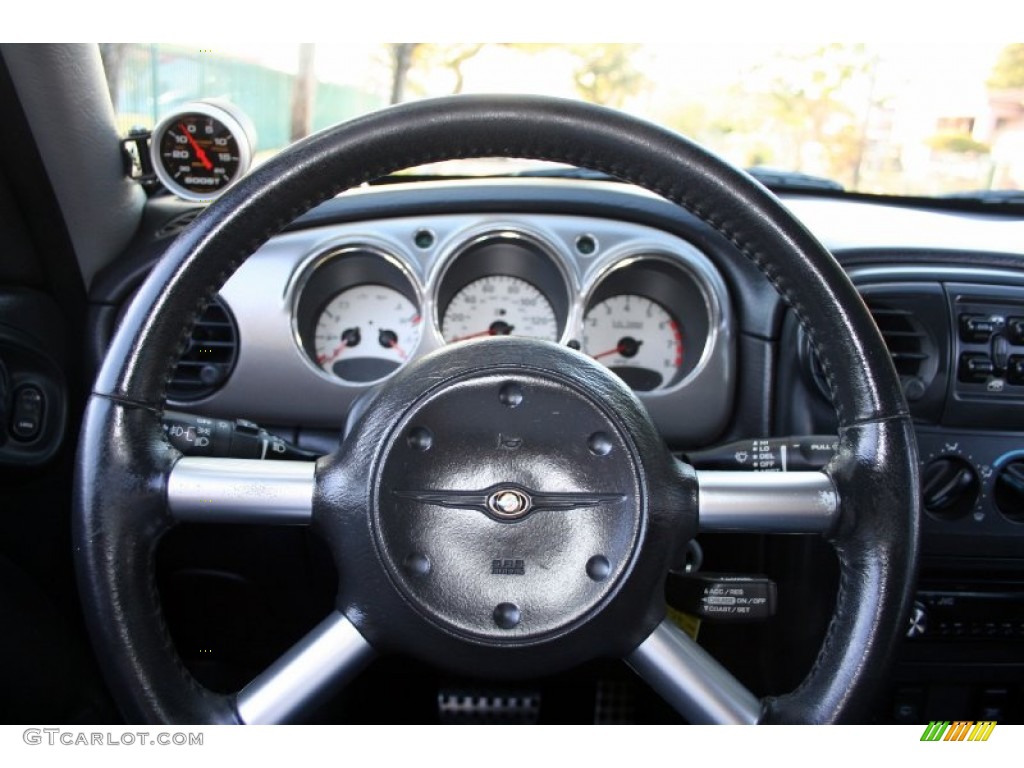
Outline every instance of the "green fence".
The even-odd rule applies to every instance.
[[[119,51],[119,62],[112,86],[119,130],[123,135],[136,126],[151,128],[164,116],[190,101],[202,98],[226,99],[247,113],[254,123],[258,134],[258,152],[279,149],[289,143],[292,93],[296,76],[257,64],[211,53],[162,45],[128,44]],[[385,97],[355,87],[328,83],[317,83],[311,127],[316,130],[385,105]]]

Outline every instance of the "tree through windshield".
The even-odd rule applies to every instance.
[[[258,159],[311,132],[392,103],[453,93],[524,92],[578,98],[635,113],[685,134],[738,165],[799,172],[831,179],[850,190],[897,195],[939,195],[965,190],[1008,190],[1024,188],[1024,44],[905,45],[827,44],[786,47],[714,44],[706,47],[611,43],[389,43],[357,45],[229,45],[210,47],[118,43],[100,46],[121,132],[137,127],[152,128],[164,114],[200,97],[231,100],[251,117],[259,135]],[[459,172],[496,172],[493,166],[462,164]]]

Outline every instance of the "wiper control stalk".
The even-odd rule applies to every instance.
[[[831,460],[838,448],[837,436],[832,435],[812,435],[747,439],[684,453],[681,457],[698,469],[742,471],[797,471],[820,470]]]
[[[164,411],[162,422],[164,432],[169,442],[186,456],[207,456],[221,458],[236,458],[311,461],[318,458],[319,454],[304,450],[269,432],[253,422],[241,419],[232,420],[211,418],[177,411]]]

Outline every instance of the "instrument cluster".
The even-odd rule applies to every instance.
[[[608,367],[636,392],[668,439],[708,439],[725,427],[735,389],[735,346],[728,292],[715,265],[700,249],[680,237],[652,227],[600,217],[546,214],[438,214],[309,226],[274,237],[241,266],[220,292],[238,322],[240,343],[235,371],[222,389],[199,404],[213,412],[245,413],[268,422],[315,426],[336,426],[361,396],[418,357],[449,344],[479,344],[481,357],[494,336],[527,337],[570,347]]]
[[[635,248],[612,255],[590,274],[582,274],[558,247],[538,233],[519,228],[499,227],[452,244],[441,256],[424,285],[415,280],[415,264],[406,264],[401,254],[367,242],[351,241],[318,255],[308,267],[296,294],[296,331],[302,349],[319,372],[347,384],[372,384],[387,378],[415,356],[443,344],[455,344],[498,336],[524,337],[569,345],[605,365],[637,392],[663,392],[677,387],[695,370],[714,339],[713,332],[721,316],[721,298],[694,249]],[[576,252],[600,248],[597,239],[587,236],[575,246]]]

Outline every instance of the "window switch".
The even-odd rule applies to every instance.
[[[958,375],[959,381],[967,383],[985,383],[990,375],[994,373],[995,367],[993,361],[988,355],[981,353],[965,353],[960,356]]]
[[[1011,317],[1007,319],[1007,332],[1011,344],[1018,345],[1024,345],[1024,317]]]
[[[986,343],[996,330],[1002,318],[992,317],[987,315],[963,314],[959,316],[960,337],[964,342],[973,343]]]
[[[1007,379],[1010,384],[1019,386],[1024,384],[1024,355],[1013,355],[1009,357],[1007,368]]]
[[[36,386],[29,383],[18,388],[14,395],[10,426],[12,435],[17,439],[24,441],[29,441],[35,439],[41,431],[44,407],[44,397],[42,391]]]

